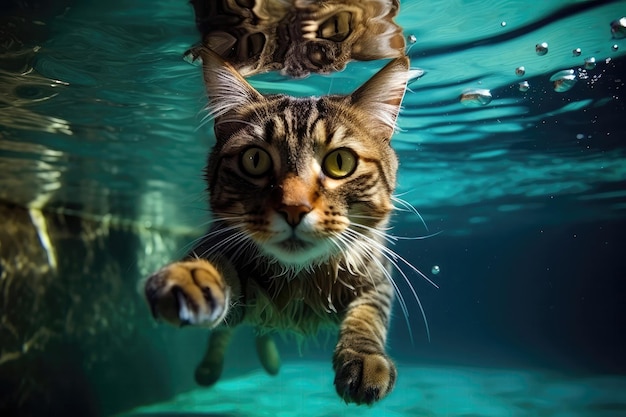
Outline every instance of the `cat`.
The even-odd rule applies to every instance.
[[[191,0],[195,14],[196,25],[202,36],[202,44],[209,47],[226,59],[244,76],[271,70],[279,70],[284,74],[300,79],[311,73],[329,73],[343,70],[350,60],[371,60],[404,56],[405,42],[401,27],[393,21],[399,10],[399,0],[206,0]],[[196,55],[193,47],[188,53]]]
[[[394,387],[397,373],[395,365],[384,351],[394,295],[390,261],[386,255],[385,232],[391,212],[398,160],[390,142],[408,78],[409,58],[395,58],[351,95],[296,98],[281,94],[261,95],[234,68],[208,48],[200,50],[216,140],[207,162],[206,177],[214,221],[209,231],[183,260],[166,266],[145,280],[144,293],[154,316],[176,325],[197,325],[212,328],[206,355],[196,370],[196,380],[203,385],[215,384],[222,371],[224,355],[234,327],[244,323],[256,327],[256,346],[261,363],[270,374],[278,372],[280,361],[271,333],[284,331],[311,337],[324,328],[338,329],[338,339],[332,359],[336,392],[344,401],[369,405],[385,397]]]

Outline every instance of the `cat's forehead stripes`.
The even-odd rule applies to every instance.
[[[346,140],[349,136],[353,136],[353,133],[343,125],[338,125],[332,129],[327,127],[325,132],[326,136],[324,142],[327,145],[336,144],[334,145],[340,144]]]
[[[270,144],[276,143],[285,135],[285,130],[282,118],[275,116],[268,119],[265,123],[262,130],[259,134],[260,137],[264,138],[265,141]]]
[[[275,139],[280,138],[284,138],[288,135],[292,137],[302,139],[310,132],[313,122],[318,116],[317,112],[311,98],[299,99],[284,96],[279,102],[272,101],[267,104],[264,112],[265,116],[261,124],[263,127],[263,135],[266,141],[270,144]]]
[[[312,139],[327,146],[335,139],[341,140],[354,134],[343,125],[335,126],[333,122],[328,120],[328,112],[327,105],[321,104],[325,100],[314,98],[300,98],[286,97],[283,104],[288,104],[275,109],[273,102],[267,109],[268,116],[263,125],[263,136],[268,143],[273,143],[275,139],[287,140],[290,145],[296,145],[295,150],[300,149]]]

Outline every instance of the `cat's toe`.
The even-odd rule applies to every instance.
[[[203,300],[187,294],[178,287],[173,287],[172,292],[176,299],[178,318],[180,326],[190,325],[211,326],[218,321],[224,310],[223,306],[219,305],[212,296],[210,290],[205,288],[201,289]]]
[[[348,403],[351,402],[358,404],[371,404],[385,397],[392,389],[395,383],[396,375],[396,370],[395,366],[391,360],[383,354],[364,354],[353,351],[349,351],[338,355],[335,359],[335,366],[336,374],[334,383],[338,394]]]
[[[225,316],[228,299],[228,289],[221,285],[219,274],[206,262],[194,261],[192,262],[182,262],[169,265],[159,271],[147,279],[144,290],[153,315],[157,319],[162,319],[176,326],[195,325],[215,327]]]

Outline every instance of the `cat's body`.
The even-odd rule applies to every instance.
[[[216,144],[210,156],[206,172],[212,212],[216,220],[209,232],[185,260],[167,266],[146,280],[145,292],[154,315],[176,324],[206,325],[213,328],[207,352],[196,373],[197,380],[204,384],[214,383],[220,375],[224,354],[232,329],[243,322],[258,328],[257,347],[261,361],[270,374],[278,371],[279,359],[270,335],[273,331],[290,331],[312,336],[322,327],[339,327],[339,338],[333,358],[336,390],[345,401],[369,404],[385,396],[393,387],[396,376],[395,366],[384,351],[394,292],[384,245],[385,230],[392,207],[391,197],[395,186],[397,159],[389,143],[407,80],[408,59],[397,58],[350,96],[327,96],[319,98],[295,98],[282,95],[262,96],[214,53],[206,50],[202,52],[205,80],[210,99],[209,108],[215,118]]]

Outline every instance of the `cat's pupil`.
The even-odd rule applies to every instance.
[[[336,160],[337,164],[339,170],[342,170],[342,166],[343,162],[342,158],[341,153],[338,153],[337,156]]]
[[[259,163],[260,159],[260,152],[258,151],[256,151],[253,156],[252,159],[253,164],[254,168],[258,168]]]

